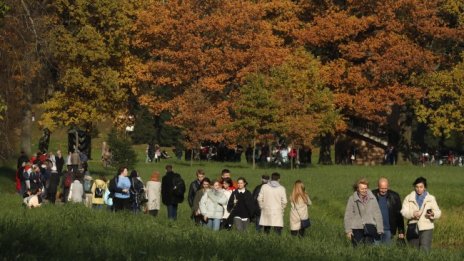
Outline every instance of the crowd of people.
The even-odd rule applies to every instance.
[[[244,177],[232,180],[230,170],[223,169],[219,178],[211,180],[201,168],[197,170],[195,180],[190,183],[188,190],[180,174],[175,172],[172,165],[167,165],[165,175],[161,178],[160,172],[154,171],[145,185],[136,170],[129,171],[126,167],[119,168],[117,174],[109,180],[102,176],[93,179],[88,170],[86,164],[77,151],[70,153],[65,160],[59,150],[56,156],[52,153],[36,155],[30,159],[23,154],[18,160],[17,183],[17,191],[22,195],[24,204],[30,208],[40,207],[44,201],[55,204],[57,197],[63,202],[82,203],[89,207],[117,212],[128,211],[135,213],[145,212],[152,216],[157,217],[162,204],[166,206],[168,219],[176,221],[178,207],[184,200],[185,192],[191,212],[192,223],[217,231],[234,229],[241,232],[246,231],[249,225],[253,224],[255,229],[268,234],[272,231],[280,236],[284,226],[284,211],[290,202],[290,212],[289,219],[291,235],[303,237],[307,228],[311,225],[308,209],[312,202],[305,189],[304,183],[300,180],[295,181],[288,201],[285,187],[280,184],[280,174],[276,172],[261,177],[261,183],[251,192],[248,188],[248,182]],[[361,178],[354,184],[354,193],[348,198],[344,218],[344,227],[347,236],[355,247],[361,244],[391,244],[396,235],[400,241],[406,239],[413,246],[428,251],[431,247],[435,220],[442,215],[435,198],[427,190],[427,179],[420,177],[413,182],[414,190],[402,202],[398,194],[389,188],[389,181],[385,178],[379,178],[377,189],[370,191],[367,179]],[[407,219],[407,226],[405,230],[404,219]],[[60,184],[62,193],[58,193]],[[66,164],[67,170],[62,170]]]

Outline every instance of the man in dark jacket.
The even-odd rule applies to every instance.
[[[373,190],[372,192],[375,196],[377,198],[382,215],[384,226],[384,234],[382,235],[381,242],[385,244],[390,244],[392,238],[398,230],[398,238],[403,239],[404,237],[404,224],[403,217],[401,214],[402,203],[399,194],[389,189],[389,181],[383,177],[378,180],[378,189]]]
[[[188,196],[188,201],[189,205],[193,210],[193,204],[196,193],[199,190],[201,182],[204,178],[205,177],[205,173],[202,169],[198,169],[196,173],[196,180],[192,181],[189,187]]]
[[[167,206],[168,219],[175,220],[177,219],[177,210],[178,204],[183,202],[184,198],[185,188],[185,184],[183,180],[179,174],[173,172],[171,165],[166,165],[166,174],[163,176],[162,181],[161,195],[163,204]]]
[[[262,175],[261,184],[256,187],[253,191],[252,197],[253,195],[253,201],[255,205],[255,209],[254,218],[256,231],[260,231],[261,230],[261,226],[259,225],[259,221],[261,213],[261,209],[259,208],[257,199],[259,194],[261,190],[262,185],[268,183],[270,176],[265,174],[266,175]]]

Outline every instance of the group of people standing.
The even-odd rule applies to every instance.
[[[204,171],[200,169],[196,172],[197,179],[190,184],[188,195],[188,201],[192,211],[192,218],[197,225],[203,225],[214,230],[227,229],[235,228],[238,231],[245,231],[250,223],[254,221],[255,227],[258,232],[262,230],[266,233],[270,233],[271,230],[280,235],[284,226],[284,212],[288,202],[285,189],[279,182],[280,178],[280,174],[276,172],[269,177],[268,175],[263,175],[260,184],[251,193],[247,188],[248,183],[246,179],[241,177],[234,181],[231,178],[230,170],[226,169],[222,170],[220,178],[212,182],[209,178],[205,177]],[[297,180],[294,185],[290,199],[291,205],[290,224],[291,234],[297,236],[304,236],[304,231],[306,227],[302,225],[302,220],[309,220],[308,215],[308,206],[312,204],[301,180]]]
[[[427,180],[422,177],[418,177],[413,184],[414,190],[401,202],[399,194],[389,188],[389,180],[381,177],[378,181],[378,188],[374,190],[369,190],[369,181],[364,178],[358,179],[354,186],[354,192],[348,200],[344,217],[344,225],[346,236],[352,241],[353,247],[362,244],[374,244],[379,243],[390,244],[397,233],[399,238],[402,242],[406,238],[409,244],[421,250],[429,251],[431,247],[434,225],[434,221],[442,215],[434,196],[427,192]],[[406,230],[404,224],[404,219],[407,219],[407,225]]]

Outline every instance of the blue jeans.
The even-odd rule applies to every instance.
[[[175,220],[177,219],[177,209],[178,205],[176,204],[172,204],[174,205],[167,205],[168,219]]]
[[[384,234],[381,235],[381,239],[380,239],[379,243],[385,245],[390,245],[392,242],[392,235],[391,231],[387,229],[388,230],[384,230]]]
[[[214,231],[218,231],[220,227],[220,223],[221,219],[211,218],[209,218],[207,223],[206,226]]]

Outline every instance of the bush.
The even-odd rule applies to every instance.
[[[137,162],[137,156],[135,151],[132,147],[131,141],[125,137],[120,137],[115,129],[112,129],[108,135],[108,144],[111,150],[112,156],[112,165],[117,168],[123,166],[127,167],[129,169],[133,168]]]

